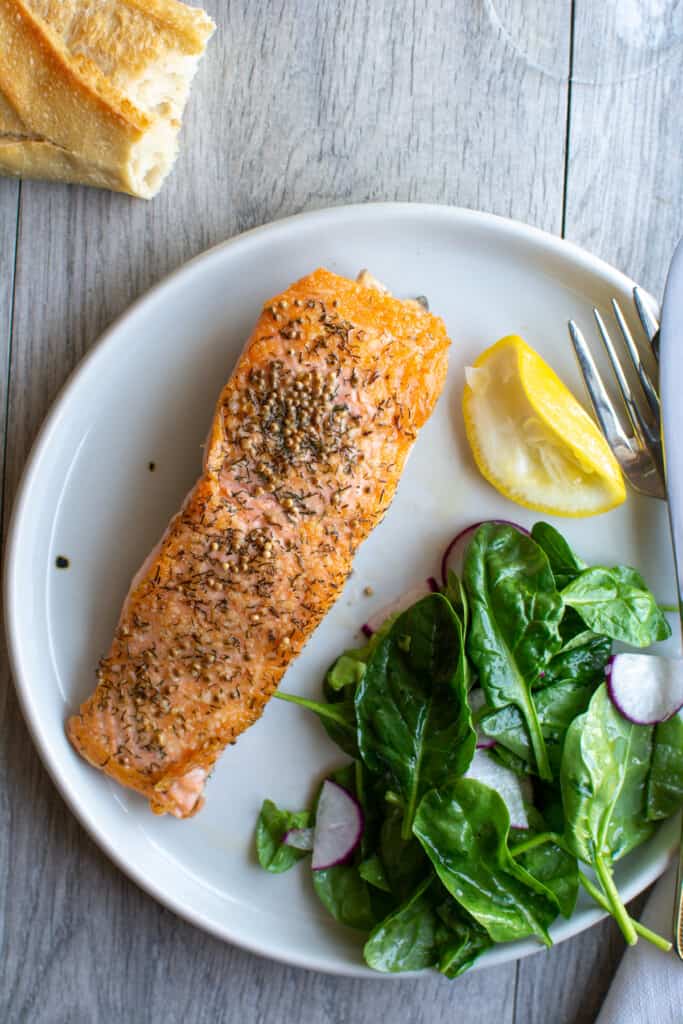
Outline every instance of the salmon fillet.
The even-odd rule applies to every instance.
[[[388,509],[416,434],[432,411],[445,381],[449,341],[443,322],[415,302],[397,300],[384,291],[319,269],[267,303],[218,403],[204,455],[203,475],[132,582],[109,653],[100,661],[96,691],[67,722],[68,739],[82,756],[120,783],[145,795],[155,813],[187,817],[202,807],[204,783],[219,754],[259,717],[286,669],[341,592],[357,548]]]

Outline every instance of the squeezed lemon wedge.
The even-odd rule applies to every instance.
[[[467,367],[463,403],[466,433],[476,463],[483,476],[506,497],[528,508],[556,515],[579,517],[594,515],[616,507],[625,500],[626,492],[621,471],[607,443],[594,422],[546,362],[518,336],[509,335],[481,353],[472,367]]]

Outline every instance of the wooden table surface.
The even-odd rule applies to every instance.
[[[615,0],[372,0],[268,0],[206,0],[219,28],[196,81],[176,170],[159,197],[150,203],[93,190],[0,179],[0,344],[6,369],[0,384],[3,538],[21,471],[38,428],[62,383],[102,330],[140,294],[190,257],[238,232],[289,214],[341,203],[388,199],[455,204],[510,216],[564,236],[609,260],[661,296],[668,259],[683,226],[681,114],[683,47],[637,33],[631,20],[614,27]],[[36,755],[18,708],[3,650],[0,739],[0,1019],[6,1023],[211,1022],[334,1024],[350,1021],[390,1021],[394,1024],[443,1021],[525,1024],[593,1022],[623,946],[613,923],[605,923],[546,953],[449,982],[438,977],[387,982],[330,977],[266,961],[205,935],[158,905],[112,866],[67,811]],[[654,11],[659,5],[637,1],[625,6]]]

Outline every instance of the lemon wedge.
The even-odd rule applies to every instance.
[[[467,436],[476,464],[485,478],[506,497],[528,508],[557,515],[579,517],[602,513],[623,503],[626,493],[621,471],[607,443],[594,422],[546,362],[518,336],[512,335],[503,338],[482,353],[472,367],[466,367],[466,383],[463,396],[463,410]]]

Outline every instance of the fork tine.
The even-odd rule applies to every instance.
[[[623,371],[623,369],[606,326],[598,309],[594,307],[593,312],[602,340],[611,364],[634,432],[641,445],[645,446],[651,432],[639,411],[630,386]]]
[[[574,321],[570,320],[568,324],[572,342],[594,411],[607,442],[614,451],[624,448],[630,450],[631,446],[615,408],[606,390],[589,348],[582,333]]]
[[[659,323],[652,313],[648,303],[639,287],[635,286],[633,290],[633,297],[634,301],[642,327],[649,340],[654,356],[658,361],[659,355],[658,347],[659,333]]]
[[[660,420],[660,402],[654,386],[644,366],[632,335],[623,315],[622,311],[616,299],[612,299],[612,306],[619,327],[627,347],[631,360],[638,375],[643,391],[654,416],[658,429]]]

